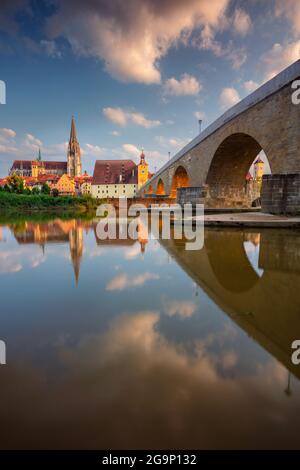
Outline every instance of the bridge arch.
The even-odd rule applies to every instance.
[[[163,180],[161,179],[163,178],[160,178],[157,184],[156,195],[166,195],[165,185]]]
[[[214,200],[218,201],[218,206],[222,205],[222,200],[229,204],[233,202],[245,205],[251,205],[251,198],[247,191],[246,182],[246,176],[252,163],[261,151],[264,150],[259,142],[249,134],[241,132],[237,132],[225,137],[218,146],[213,155],[207,174],[206,183],[209,187],[210,197]]]
[[[180,165],[176,169],[172,178],[171,188],[170,197],[172,198],[176,198],[177,190],[177,188],[185,187],[189,187],[191,185],[190,182],[190,178],[188,173],[184,166]]]
[[[150,195],[154,194],[153,193],[153,189],[152,185],[150,185],[146,188],[145,193],[145,194]]]

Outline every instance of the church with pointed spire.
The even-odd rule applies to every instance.
[[[40,147],[37,156],[34,160],[15,160],[9,172],[9,175],[17,174],[18,176],[37,178],[44,176],[50,176],[62,177],[63,175],[67,175],[72,178],[81,177],[82,173],[81,153],[76,130],[74,116],[72,116],[71,124],[71,128],[67,156],[67,161],[49,161],[43,160]]]
[[[73,177],[78,177],[82,175],[82,171],[81,154],[79,142],[78,143],[74,117],[74,115],[72,115],[71,127],[70,136],[68,147],[67,162],[67,172],[68,176]]]

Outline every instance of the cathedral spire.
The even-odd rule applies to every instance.
[[[70,142],[73,141],[77,141],[77,136],[75,124],[74,115],[72,115],[71,127],[70,136]]]
[[[79,143],[77,139],[77,136],[75,124],[74,115],[72,115],[70,138],[68,148],[68,161],[67,172],[70,177],[76,177],[81,176],[82,171],[81,156]]]

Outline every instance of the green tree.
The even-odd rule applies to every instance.
[[[40,194],[40,191],[38,187],[33,187],[31,193],[31,194],[35,195]]]
[[[13,193],[14,192],[20,194],[24,193],[25,186],[24,185],[24,178],[21,176],[16,175],[12,175],[7,178],[7,183]]]
[[[41,194],[45,194],[49,195],[50,193],[50,188],[47,183],[44,183],[42,186],[41,192],[43,193]]]
[[[55,188],[52,190],[52,194],[54,197],[58,197],[59,196],[59,192],[57,188]]]

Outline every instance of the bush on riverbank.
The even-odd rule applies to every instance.
[[[35,195],[33,194],[28,195],[24,194],[8,193],[10,192],[0,191],[0,211],[15,211],[22,210],[20,211],[49,210],[62,210],[87,211],[96,209],[99,202],[88,196],[62,196],[54,197],[50,195],[42,194]]]

